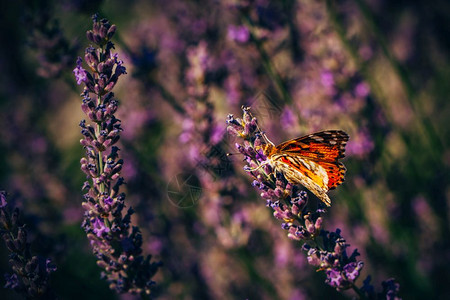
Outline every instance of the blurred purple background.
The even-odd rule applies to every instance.
[[[128,295],[115,295],[103,281],[81,224],[83,212],[81,187],[85,179],[79,165],[83,152],[78,124],[83,117],[78,87],[72,73],[77,58],[88,44],[84,33],[91,28],[91,17],[96,11],[118,27],[114,42],[128,72],[114,89],[120,105],[117,115],[124,129],[119,145],[125,162],[123,172],[128,203],[136,210],[133,220],[142,230],[145,251],[165,263],[155,277],[158,299],[344,299],[353,297],[353,292],[339,293],[324,283],[325,276],[308,265],[300,244],[289,240],[245,174],[241,155],[226,157],[226,152],[236,152],[233,138],[226,135],[226,114],[241,114],[240,105],[249,105],[269,137],[275,143],[324,129],[343,129],[350,137],[344,162],[347,168],[346,182],[330,194],[333,203],[324,220],[328,230],[341,229],[348,243],[358,249],[365,264],[360,281],[370,274],[375,287],[391,276],[399,282],[403,299],[449,299],[450,241],[450,170],[448,82],[450,66],[450,5],[445,1],[393,1],[379,0],[317,1],[110,1],[47,1],[2,2],[0,62],[0,188],[8,191],[9,201],[20,208],[35,252],[51,258],[59,268],[52,276],[52,286],[60,299],[135,299]],[[9,272],[7,247],[0,245],[0,272]],[[11,291],[1,288],[1,299],[21,299]]]

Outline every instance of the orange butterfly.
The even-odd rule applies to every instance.
[[[346,169],[339,159],[345,157],[345,146],[349,137],[344,131],[336,130],[327,130],[284,142],[276,146],[263,134],[264,137],[269,143],[262,146],[264,154],[267,156],[269,163],[275,171],[281,172],[290,183],[302,185],[309,190],[328,206],[331,206],[331,201],[326,193],[330,190],[335,188],[343,182]]]

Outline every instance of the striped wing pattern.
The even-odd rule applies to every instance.
[[[349,137],[345,132],[336,130],[330,130],[312,134],[296,139],[285,142],[275,147],[274,152],[268,157],[275,170],[283,173],[288,181],[295,184],[301,184],[313,193],[328,206],[331,206],[331,201],[326,193],[331,189],[335,188],[343,182],[346,169],[344,165],[337,160],[345,156],[345,146]]]
[[[282,143],[276,147],[279,152],[295,155],[300,155],[311,159],[332,162],[337,161],[337,159],[345,157],[345,147],[349,137],[344,131],[336,130],[329,130],[316,133],[288,141]]]

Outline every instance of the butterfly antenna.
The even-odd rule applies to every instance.
[[[226,153],[226,156],[239,155],[243,155],[243,154],[239,152],[235,152],[233,153]]]
[[[274,146],[276,145],[269,139],[265,133],[265,132],[260,129],[259,125],[257,125],[258,130],[261,135],[266,142]]]
[[[258,131],[265,140],[267,142],[274,146],[276,145],[271,141],[269,140],[264,131],[263,132],[256,121],[256,126],[258,130]],[[250,107],[246,107],[242,106],[242,108],[253,120],[253,116],[250,111]]]
[[[262,134],[265,140],[266,138],[267,142],[268,142],[272,145],[275,146],[275,144],[266,136],[265,132],[262,132]]]

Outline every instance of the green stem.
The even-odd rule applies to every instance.
[[[98,164],[98,168],[97,173],[100,177],[103,172],[104,168],[103,163],[103,151],[99,150],[97,156]],[[101,132],[101,127],[100,123],[96,123],[96,138],[97,140],[100,136]],[[101,105],[102,104],[102,100],[101,96],[103,92],[101,90],[97,96],[97,106]],[[105,50],[103,46],[101,48],[100,55],[100,59],[104,59],[105,54]],[[100,188],[100,192],[103,193],[105,192],[105,186],[103,182],[102,182],[99,187]]]
[[[108,218],[109,217],[105,217],[103,218],[104,222],[104,223],[107,228],[111,228],[111,224]]]
[[[98,161],[98,170],[97,172],[99,176],[103,173],[104,166],[103,165],[103,160],[102,155],[103,153],[104,152],[99,150],[97,159]],[[100,135],[101,131],[101,127],[99,123],[97,123],[96,126],[96,131],[97,139]],[[99,187],[100,187],[100,191],[102,194],[105,190],[105,187],[103,182],[102,182]],[[100,105],[101,103],[101,96],[98,96],[97,99],[97,105]]]

